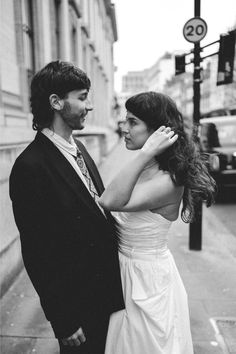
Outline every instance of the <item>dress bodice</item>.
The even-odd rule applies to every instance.
[[[118,222],[119,226],[119,235],[120,237],[119,244],[121,251],[132,250],[136,252],[140,252],[148,254],[153,254],[161,252],[167,250],[168,238],[168,231],[172,222],[163,217],[159,214],[153,213],[148,210],[144,211],[132,212],[119,212],[114,215]]]

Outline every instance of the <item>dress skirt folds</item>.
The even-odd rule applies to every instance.
[[[121,213],[117,215],[120,226],[120,251],[119,255],[122,281],[126,309],[112,314],[110,320],[105,353],[110,354],[193,354],[193,349],[190,328],[188,303],[186,292],[173,258],[167,247],[167,234],[171,223],[160,215],[147,211],[143,212]]]

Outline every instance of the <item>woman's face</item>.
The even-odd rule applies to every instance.
[[[153,129],[149,129],[146,124],[146,123],[141,120],[131,113],[131,112],[127,111],[126,119],[124,123],[123,124],[122,130],[124,135],[124,139],[126,144],[126,148],[129,150],[134,150],[141,149],[144,144],[148,138],[154,131]]]

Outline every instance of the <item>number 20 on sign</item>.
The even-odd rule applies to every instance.
[[[194,17],[187,21],[184,26],[183,31],[184,38],[188,41],[193,43],[197,43],[201,41],[205,36],[207,32],[207,25],[205,21],[202,18],[198,17]]]

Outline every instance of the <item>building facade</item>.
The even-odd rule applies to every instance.
[[[143,70],[141,71],[131,71],[122,77],[122,92],[129,92],[133,94],[148,90],[147,89],[147,74],[148,76],[147,70]]]
[[[170,96],[175,102],[179,111],[183,114],[185,126],[187,129],[191,129],[192,123],[192,116],[193,94],[193,81],[191,72],[186,72],[185,74],[177,76],[173,76],[168,80],[166,82],[163,89],[163,92]]]
[[[165,53],[162,57],[157,60],[155,64],[148,68],[140,71],[131,71],[122,77],[122,92],[129,92],[132,94],[138,93],[144,91],[162,91],[165,83],[169,78],[173,76],[174,72],[174,56],[170,53]]]
[[[150,91],[163,92],[166,81],[171,78],[174,74],[174,58],[173,54],[166,52],[163,56],[159,58],[153,66],[148,69],[148,75],[147,82],[148,90]]]
[[[125,101],[131,96],[138,93],[146,91],[156,91],[163,92],[164,87],[167,80],[171,78],[174,72],[174,56],[169,53],[165,53],[162,57],[157,60],[152,66],[146,69],[138,71],[131,71],[122,77],[122,91],[118,95],[118,99],[120,107],[119,114],[117,120],[120,121],[124,119],[126,114],[125,105]]]
[[[21,259],[18,233],[13,218],[8,192],[8,185],[10,170],[17,156],[33,138],[35,133],[31,128],[32,122],[29,101],[29,85],[33,74],[49,62],[58,59],[72,62],[88,73],[92,83],[90,97],[95,110],[89,115],[86,130],[87,134],[106,131],[112,119],[114,96],[114,81],[113,44],[117,39],[115,9],[110,0],[0,0],[0,95],[0,219],[0,235],[1,287],[2,293],[6,290],[15,274],[20,269]],[[100,159],[97,155],[99,144],[91,135],[85,138],[95,154],[95,161]]]
[[[236,107],[236,94],[235,96],[236,88],[236,56],[235,54],[234,69],[233,82],[229,84],[216,86],[217,79],[218,63],[218,56],[216,55],[210,58],[207,62],[206,67],[203,73],[202,94],[201,114],[206,113],[213,110],[227,108]]]

